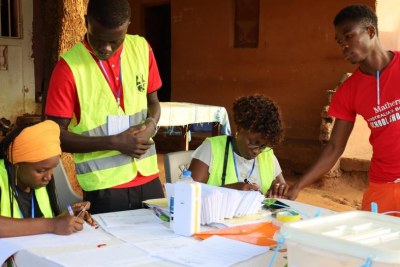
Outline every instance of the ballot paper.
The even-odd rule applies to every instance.
[[[269,247],[254,245],[218,236],[213,236],[203,241],[194,244],[176,249],[176,248],[159,252],[153,257],[158,257],[168,261],[174,262],[186,266],[201,266],[216,267],[229,266],[244,261],[268,251]]]
[[[265,197],[258,191],[244,191],[210,185],[201,183],[201,208],[200,223],[203,225],[222,222],[227,219],[231,219],[258,213],[262,207],[262,202]],[[174,196],[174,188],[175,184],[171,184],[167,183],[166,185],[167,199]]]

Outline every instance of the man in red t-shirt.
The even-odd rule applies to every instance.
[[[154,55],[148,43],[148,71],[147,84],[147,88],[141,88],[136,75],[136,83],[123,89],[122,80],[126,83],[129,75],[135,74],[126,72],[122,73],[121,60],[126,44],[126,34],[130,21],[130,6],[126,0],[89,0],[86,19],[87,32],[82,42],[84,46],[94,60],[91,68],[98,68],[109,87],[110,93],[103,95],[100,91],[92,97],[102,98],[106,95],[111,98],[114,94],[113,102],[118,103],[118,108],[126,111],[125,103],[128,96],[132,98],[128,93],[134,87],[141,91],[147,89],[147,115],[141,124],[134,125],[119,133],[112,135],[97,134],[93,135],[73,133],[67,129],[72,126],[79,126],[83,110],[81,105],[90,101],[82,98],[78,88],[76,80],[79,76],[74,77],[75,72],[64,58],[60,59],[55,68],[52,75],[48,92],[45,112],[47,117],[57,122],[61,127],[61,139],[63,151],[80,154],[101,151],[110,151],[115,150],[132,158],[138,159],[149,152],[155,144],[150,138],[155,134],[161,111],[157,91],[161,86],[161,81]],[[84,199],[91,202],[91,212],[96,213],[141,208],[143,207],[142,201],[147,199],[160,198],[164,196],[158,173],[157,165],[157,171],[144,176],[138,171],[136,177],[131,177],[129,181],[98,190],[84,190]],[[85,121],[93,124],[90,119],[98,116],[97,111],[90,114],[84,114]],[[86,165],[94,166],[91,172],[105,169],[105,165],[111,163],[102,161],[103,166]],[[99,107],[98,112],[102,109],[107,107]],[[108,177],[113,180],[116,177]],[[99,99],[98,103],[103,103]]]
[[[358,69],[342,84],[333,97],[328,114],[336,119],[330,140],[317,161],[311,168],[298,182],[291,187],[287,195],[289,199],[295,199],[301,189],[314,182],[333,167],[343,152],[354,125],[356,115],[360,114],[367,122],[371,131],[370,140],[374,152],[371,161],[369,176],[369,186],[364,194],[362,206],[362,210],[370,210],[373,202],[377,203],[379,212],[400,211],[400,141],[400,93],[400,63],[399,52],[385,51],[379,40],[376,14],[366,5],[352,5],[343,9],[336,15],[334,22],[336,34],[335,38],[345,57],[350,63],[359,65]]]

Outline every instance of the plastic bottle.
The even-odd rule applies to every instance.
[[[184,170],[182,173],[181,178],[180,176],[179,181],[193,181],[193,178],[191,176],[191,171],[189,170]]]
[[[174,197],[170,197],[169,207],[170,213],[170,228],[173,229],[174,217]]]

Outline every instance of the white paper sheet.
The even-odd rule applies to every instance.
[[[89,244],[94,244],[101,243],[105,241],[110,240],[110,236],[102,231],[101,229],[96,229],[86,224],[85,223],[83,230],[81,231],[67,236],[63,235],[47,234],[26,236],[9,238],[0,238],[0,261],[3,262],[10,256],[20,250],[28,248],[53,247],[64,247],[70,245],[81,245],[82,243]]]
[[[128,266],[133,266],[142,264],[155,263],[150,265],[156,266],[157,259],[152,257],[146,252],[132,244],[123,244],[119,245],[104,246],[100,248],[84,250],[76,252],[62,253],[57,255],[47,256],[46,258],[62,266],[71,267],[79,266],[92,267],[100,267],[117,266],[121,267]]]
[[[117,212],[105,213],[92,215],[95,221],[104,228],[121,226],[125,225],[129,225],[157,221],[157,218],[152,210],[148,209],[141,209],[137,210],[129,210]]]
[[[118,134],[126,130],[130,127],[130,120],[129,116],[123,115],[109,115],[107,118],[107,128],[108,134],[109,136]]]
[[[174,234],[173,231],[160,222],[155,222],[151,223],[149,222],[144,224],[135,224],[123,226],[116,227],[112,227],[104,228],[107,232],[121,240],[128,243],[134,243],[144,241],[156,240],[176,237],[179,235]]]
[[[177,237],[165,239],[158,239],[155,243],[154,240],[148,241],[138,242],[134,243],[140,248],[144,250],[153,255],[156,255],[164,251],[174,249],[178,249],[183,247],[192,245],[201,242],[199,239],[192,238],[180,236]]]
[[[130,243],[177,237],[169,227],[169,225],[159,219],[151,209],[141,209],[139,210],[133,210],[109,213],[93,215],[93,218],[102,226],[105,231],[123,241]]]
[[[177,249],[173,249],[158,253],[157,257],[173,262],[189,266],[201,266],[216,267],[229,266],[251,258],[253,257],[267,252],[269,248],[267,247],[253,245],[246,243],[217,236],[213,236],[203,241],[193,245],[187,246]]]

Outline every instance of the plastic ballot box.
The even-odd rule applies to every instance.
[[[389,267],[400,266],[400,218],[392,216],[363,211],[352,211],[290,223],[286,223],[281,226],[280,234],[284,237],[288,251],[288,265],[291,267],[349,267],[358,266]]]

